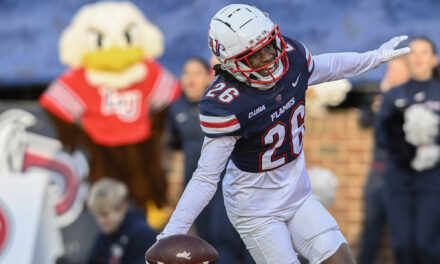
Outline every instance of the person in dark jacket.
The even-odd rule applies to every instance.
[[[144,213],[129,205],[128,200],[128,192],[125,184],[116,180],[108,178],[102,178],[95,183],[92,187],[87,202],[87,206],[95,218],[101,231],[96,239],[89,258],[88,264],[145,264],[145,249],[151,247],[155,242],[157,233],[152,228],[147,225]]]
[[[407,56],[411,79],[407,82],[393,89],[386,93],[377,119],[377,127],[376,139],[380,146],[386,149],[389,157],[385,172],[384,199],[387,218],[389,223],[391,243],[395,256],[396,262],[400,264],[411,263],[423,264],[432,263],[440,263],[440,151],[439,143],[440,83],[434,76],[434,68],[437,63],[436,49],[433,43],[425,37],[414,38],[410,43],[412,51]]]
[[[169,135],[170,133],[169,145],[174,149],[183,151],[185,157],[184,170],[184,182],[185,186],[189,181],[193,173],[196,169],[204,139],[204,135],[200,127],[199,112],[199,102],[212,79],[209,65],[203,59],[195,57],[186,61],[182,69],[182,74],[181,79],[183,94],[169,108],[168,113]],[[213,245],[219,251],[219,259],[217,263],[222,264],[229,264],[239,260],[242,263],[254,263],[239,236],[230,223],[227,217],[223,202],[222,189],[220,184],[217,190],[210,205],[205,208],[196,222],[196,227],[198,235]]]
[[[377,142],[375,142],[372,154],[372,160],[364,187],[364,193],[363,197],[364,207],[364,215],[362,231],[360,239],[360,244],[358,260],[358,264],[373,264],[378,257],[380,251],[381,241],[384,236],[384,232],[386,224],[386,214],[383,196],[384,182],[384,172],[387,160],[387,151],[378,146]],[[375,96],[372,103],[362,108],[360,118],[360,124],[363,128],[372,127],[376,118],[384,93],[388,91],[392,88],[400,85],[409,80],[409,71],[405,59],[401,57],[387,62],[387,69],[385,75],[380,84],[380,93]]]

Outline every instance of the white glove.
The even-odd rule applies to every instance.
[[[405,133],[405,139],[407,142],[417,146],[434,144],[437,137],[439,133],[440,120],[440,116],[435,113],[429,109],[423,104],[414,104],[405,110],[404,116],[404,120],[403,129]]]
[[[399,49],[395,49],[399,44],[401,42],[407,39],[409,37],[407,36],[398,36],[400,37],[395,37],[383,44],[379,47],[378,51],[381,57],[381,62],[385,62],[408,53],[412,50],[408,47],[400,48]]]
[[[440,159],[440,146],[436,145],[429,145],[427,146],[421,146],[416,149],[416,154],[415,158],[411,161],[411,167],[417,171],[421,171],[429,169],[433,167],[437,164]]]

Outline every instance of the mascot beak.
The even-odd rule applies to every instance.
[[[142,61],[143,55],[142,48],[139,46],[125,47],[121,47],[114,45],[107,49],[102,49],[95,51],[88,52],[83,55],[83,64],[86,69],[96,70],[103,71],[121,71],[128,67],[141,61]]]

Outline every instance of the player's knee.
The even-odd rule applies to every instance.
[[[324,261],[321,263],[326,264],[354,264],[356,263],[354,258],[348,245],[349,244],[343,243],[336,251],[334,254]]]

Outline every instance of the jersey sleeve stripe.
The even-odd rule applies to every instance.
[[[157,78],[159,79],[156,83],[153,89],[154,89],[153,94],[150,100],[152,108],[156,110],[160,110],[173,101],[176,97],[176,93],[178,93],[179,87],[177,84],[177,81],[171,73],[164,69],[162,69],[159,77]]]
[[[202,130],[207,134],[217,134],[230,133],[240,129],[240,124],[238,120],[235,115],[225,116],[208,116],[200,114],[200,122]]]
[[[310,53],[309,52],[308,65],[308,71],[311,72],[312,72],[314,66],[314,62],[312,57]]]
[[[70,89],[67,85],[59,81],[55,81],[57,82],[52,83],[49,88],[46,94],[47,98],[54,108],[55,106],[58,110],[65,113],[71,121],[78,120],[85,110],[85,103],[78,97],[74,91]]]
[[[208,122],[200,121],[201,125],[205,127],[212,128],[221,128],[233,126],[239,123],[237,119],[233,119],[235,120],[232,120],[225,122],[212,123]]]
[[[202,125],[201,126],[202,130],[204,133],[213,135],[217,134],[221,134],[230,133],[240,129],[240,125],[238,122],[237,124],[232,126],[226,127],[213,128],[211,127],[206,127]]]
[[[67,111],[62,107],[60,107],[60,102],[55,98],[49,94],[43,94],[39,101],[41,105],[42,105],[47,108],[52,112],[57,112],[57,116],[67,122],[73,123],[75,120],[73,119],[73,115]]]
[[[48,94],[58,101],[59,101],[59,106],[68,109],[76,116],[80,116],[84,110],[84,109],[81,104],[75,101],[71,95],[71,94],[61,88],[58,84],[55,84],[49,88]]]
[[[312,72],[314,65],[314,63],[313,58],[311,54],[307,48],[303,43],[301,43],[304,48],[305,52],[306,60],[307,58],[307,63],[308,71],[311,72]]]
[[[211,123],[221,123],[233,120],[237,120],[236,116],[235,115],[225,116],[209,116],[201,114],[199,116],[201,121]]]
[[[75,91],[70,88],[66,83],[61,80],[58,80],[57,83],[63,87],[63,89],[67,91],[72,97],[75,102],[83,109],[84,109],[86,108],[86,104]]]

